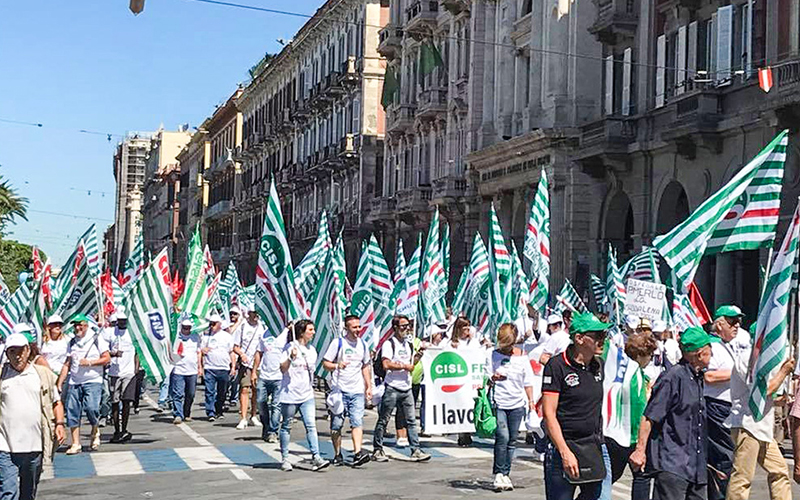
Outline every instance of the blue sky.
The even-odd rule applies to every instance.
[[[93,221],[98,225],[98,239],[113,218],[115,188],[112,167],[113,150],[119,136],[109,143],[104,135],[78,133],[80,129],[114,134],[157,129],[162,122],[168,130],[187,122],[194,128],[247,77],[247,70],[266,53],[279,51],[278,38],[290,39],[305,20],[301,18],[262,13],[184,0],[146,0],[145,12],[135,17],[128,9],[128,0],[83,0],[56,2],[32,0],[23,2],[0,2],[0,173],[30,200],[29,221],[19,223],[8,237],[39,246],[60,266],[70,254],[77,238]],[[312,14],[320,4],[321,0],[243,0],[239,3]],[[14,120],[44,124],[42,128],[5,123],[1,120]],[[76,218],[72,215],[97,219]]]

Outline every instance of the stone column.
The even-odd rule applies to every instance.
[[[736,278],[736,266],[735,255],[732,253],[724,253],[716,255],[716,267],[714,288],[715,292],[715,305],[735,303],[736,299],[736,289],[737,285]],[[710,308],[715,306],[711,304],[707,304]]]
[[[496,66],[495,62],[497,50],[493,44],[487,43],[481,48],[484,53],[484,72],[482,84],[483,88],[483,107],[481,133],[479,148],[483,148],[494,143],[496,139],[496,132],[494,119],[495,101],[494,89],[495,85],[495,74]],[[497,2],[492,0],[485,0],[485,31],[483,41],[492,42],[496,40],[496,22]],[[473,81],[472,85],[479,85],[478,81]]]

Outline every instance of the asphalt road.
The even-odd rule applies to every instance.
[[[39,499],[78,498],[85,500],[114,499],[220,499],[254,497],[271,500],[304,498],[369,499],[425,499],[496,496],[506,498],[544,499],[543,471],[532,448],[523,444],[518,451],[511,474],[515,487],[514,492],[494,493],[492,486],[492,451],[490,440],[477,440],[471,448],[458,448],[454,436],[423,437],[423,448],[434,456],[431,461],[419,464],[402,460],[410,454],[408,448],[394,448],[394,437],[387,438],[387,454],[394,459],[386,463],[371,463],[359,468],[332,466],[320,472],[312,472],[305,463],[310,458],[301,424],[297,419],[293,426],[291,459],[296,465],[295,470],[287,473],[280,471],[280,445],[261,442],[259,429],[251,427],[241,431],[235,430],[239,415],[228,414],[225,420],[210,423],[205,420],[201,405],[202,391],[200,386],[193,416],[199,419],[187,424],[173,425],[171,415],[157,413],[149,397],[142,403],[140,415],[132,415],[129,427],[135,438],[127,444],[108,444],[113,428],[103,428],[103,444],[98,452],[84,452],[76,456],[67,456],[60,452],[40,485]],[[317,424],[322,455],[329,459],[333,456],[323,399],[318,396]],[[759,471],[750,497],[755,500],[767,499],[766,476]],[[627,474],[614,487],[614,500],[630,498],[630,478]],[[371,438],[376,418],[375,412],[368,409],[365,421],[365,448],[371,450]],[[349,435],[344,435],[344,450],[352,450]],[[800,488],[794,486],[794,495],[800,494]]]

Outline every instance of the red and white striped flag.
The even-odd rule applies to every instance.
[[[769,92],[773,86],[773,78],[772,71],[771,67],[767,67],[759,69],[758,73],[759,85],[761,89],[765,92]]]

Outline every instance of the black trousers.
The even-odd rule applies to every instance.
[[[707,443],[707,461],[710,466],[722,472],[729,478],[732,470],[733,462],[734,445],[729,428],[724,425],[731,412],[731,403],[712,398],[706,397],[708,442]],[[719,479],[713,471],[709,470],[708,477],[708,500],[725,500],[728,484],[728,479]]]
[[[707,485],[692,483],[674,474],[667,472],[657,472],[654,477],[654,485],[653,500],[707,500]]]
[[[629,457],[633,453],[635,446],[625,447],[622,446],[612,439],[606,438],[605,442],[609,453],[612,471],[612,484],[617,482],[623,474],[626,466],[629,466]],[[631,492],[631,500],[649,500],[651,483],[651,478],[642,471],[632,471],[633,478]]]

